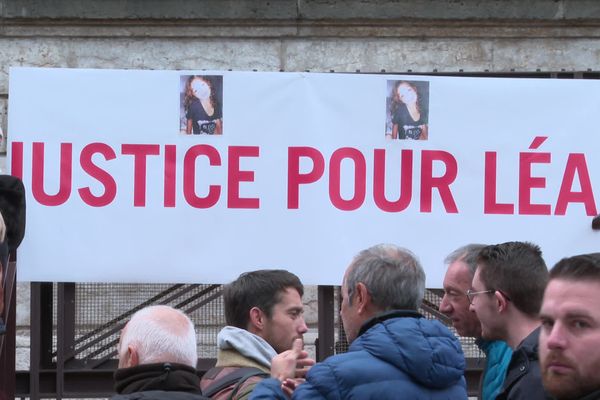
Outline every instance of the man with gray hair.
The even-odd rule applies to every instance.
[[[312,367],[306,376],[306,382],[296,386],[289,378],[294,378],[297,362],[306,357],[300,340],[295,341],[292,349],[277,356],[272,360],[271,379],[264,379],[254,390],[251,399],[285,399],[284,391],[294,390],[292,399],[396,399],[400,398],[459,399],[467,399],[464,374],[465,361],[459,341],[446,327],[437,321],[425,319],[418,311],[425,291],[425,273],[414,255],[408,250],[390,244],[381,244],[362,251],[354,259],[346,271],[342,282],[341,317],[350,346],[347,353],[335,355]]]
[[[197,351],[194,325],[184,313],[169,306],[160,305],[147,307],[135,313],[122,330],[118,348],[119,368],[115,373],[115,389],[118,394],[112,399],[125,400],[141,399],[152,400],[164,399],[187,400],[203,400],[199,384],[199,378],[196,373]]]
[[[482,338],[480,322],[475,313],[469,310],[470,304],[467,297],[467,291],[471,288],[472,282],[477,266],[477,261],[480,251],[486,246],[479,244],[468,244],[457,249],[446,257],[445,263],[448,267],[443,282],[444,295],[439,306],[440,311],[451,319],[452,325],[461,337],[473,337],[477,346],[485,353],[486,359],[485,367],[480,383],[479,398],[483,400],[494,400],[502,388],[507,369],[512,356],[512,351],[505,341],[497,340],[486,340]]]

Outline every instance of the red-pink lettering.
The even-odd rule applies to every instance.
[[[458,168],[456,159],[449,153],[444,151],[424,150],[422,152],[421,177],[421,193],[420,206],[421,212],[431,212],[432,208],[432,196],[433,188],[437,188],[444,206],[447,213],[459,213],[450,189],[450,184],[453,183],[457,176]],[[445,172],[441,177],[433,177],[433,165],[434,161],[440,161],[444,163],[445,167]]]
[[[322,177],[325,165],[323,156],[318,149],[310,147],[290,147],[288,150],[288,179],[287,202],[288,209],[299,209],[299,188],[301,184],[305,184],[314,183]],[[300,158],[305,157],[310,158],[313,164],[312,170],[307,173],[300,173]]]
[[[386,187],[385,182],[385,150],[381,149],[374,149],[374,194],[374,203],[382,210],[388,212],[400,212],[406,209],[410,203],[412,195],[413,152],[411,149],[403,149],[401,152],[401,165],[400,190],[400,195],[397,201],[390,201],[386,199],[385,192]]]
[[[214,147],[207,145],[195,145],[188,149],[184,157],[184,164],[183,183],[184,197],[190,206],[197,208],[209,208],[215,205],[219,199],[222,188],[218,185],[210,185],[207,196],[203,197],[198,197],[195,190],[196,172],[195,164],[197,158],[202,155],[207,157],[211,166],[221,166],[221,161],[220,154]]]
[[[358,209],[364,202],[366,194],[366,162],[362,153],[358,150],[354,148],[340,148],[332,154],[330,161],[329,193],[332,204],[338,209],[346,211],[350,211]],[[353,161],[354,165],[354,193],[353,197],[347,200],[342,198],[341,193],[341,164],[344,159],[349,159]]]
[[[550,163],[551,159],[550,153],[534,153],[524,152],[520,154],[519,177],[519,214],[528,215],[551,215],[551,206],[548,204],[532,204],[531,199],[531,190],[534,188],[545,188],[546,184],[546,179],[542,177],[532,177],[531,165],[535,163]]]
[[[485,152],[484,183],[484,214],[514,214],[514,205],[510,203],[497,203],[497,156],[496,152]]]
[[[598,215],[590,178],[584,154],[576,153],[569,155],[565,169],[560,190],[555,209],[555,215],[565,215],[567,207],[569,203],[583,203],[585,206],[587,216],[593,216]],[[574,179],[576,173],[581,187],[581,192],[572,191]]]
[[[72,175],[72,143],[61,143],[59,186],[58,192],[54,195],[48,195],[44,189],[44,161],[45,157],[44,150],[44,143],[40,142],[34,142],[32,150],[32,195],[40,204],[48,206],[55,206],[63,204],[69,199],[71,191]]]
[[[16,177],[22,180],[23,178],[23,142],[12,142],[11,153],[11,174]]]
[[[122,154],[127,155],[134,155],[134,207],[144,207],[146,200],[146,178],[147,156],[152,155],[160,155],[160,146],[156,144],[122,144]]]
[[[176,205],[176,145],[165,145],[165,152],[164,159],[165,163],[164,174],[164,207],[175,207]]]
[[[254,171],[244,171],[240,170],[240,157],[259,157],[259,147],[255,146],[230,146],[228,154],[228,195],[227,204],[228,208],[240,208],[255,209],[259,208],[259,198],[241,198],[239,195],[239,186],[240,182],[254,182]]]
[[[93,163],[92,159],[94,154],[98,153],[104,156],[105,160],[111,160],[116,158],[115,152],[109,145],[102,143],[91,143],[84,147],[80,155],[80,163],[82,168],[86,173],[100,182],[104,187],[104,193],[99,196],[95,196],[91,191],[89,187],[79,188],[78,192],[82,200],[87,204],[94,207],[101,207],[109,204],[114,200],[117,191],[116,182],[110,174]]]
[[[549,137],[543,136],[536,136],[532,142],[529,147],[529,149],[534,150],[538,149],[547,139]]]

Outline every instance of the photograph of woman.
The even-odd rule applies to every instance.
[[[185,80],[182,112],[185,112],[185,118],[181,120],[185,122],[185,134],[198,134],[221,135],[223,127],[222,124],[222,76],[209,76],[193,75],[181,77]]]
[[[391,121],[391,132],[386,129],[386,137],[393,139],[401,139],[424,140],[428,140],[428,111],[429,89],[429,82],[425,81],[402,81],[388,81],[388,93],[390,93],[388,100],[388,121]],[[391,85],[391,94],[389,89]]]

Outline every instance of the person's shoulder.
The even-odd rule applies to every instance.
[[[405,331],[423,335],[430,337],[438,337],[456,339],[455,335],[443,324],[436,320],[432,320],[421,317],[395,317],[382,322],[383,326],[379,328],[379,331],[388,334],[392,334],[398,331]]]
[[[143,391],[126,394],[119,394],[112,397],[111,396],[111,400],[180,400],[208,400],[208,398],[199,394],[192,393],[179,391],[172,391],[152,390],[150,391]]]
[[[287,400],[287,398],[281,389],[281,382],[274,378],[267,378],[258,383],[251,393],[249,398],[253,400],[261,400],[265,399],[274,400],[272,399],[281,400]]]

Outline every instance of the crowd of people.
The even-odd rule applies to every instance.
[[[425,318],[419,311],[425,292],[425,273],[416,256],[408,250],[394,245],[380,244],[362,251],[352,260],[342,279],[340,316],[350,345],[348,351],[315,363],[304,349],[303,336],[307,329],[303,314],[303,285],[295,274],[282,270],[260,270],[245,273],[224,288],[226,326],[219,332],[217,364],[200,378],[195,368],[197,359],[194,325],[183,312],[167,306],[150,306],[134,314],[121,333],[118,350],[119,368],[115,373],[116,399],[308,399],[467,399],[465,360],[458,337],[440,321]],[[600,400],[600,252],[564,258],[548,271],[539,246],[525,242],[509,242],[495,245],[472,244],[459,248],[447,257],[440,312],[447,316],[460,337],[471,337],[486,356],[479,394],[480,399],[534,400],[538,399],[575,400]]]

